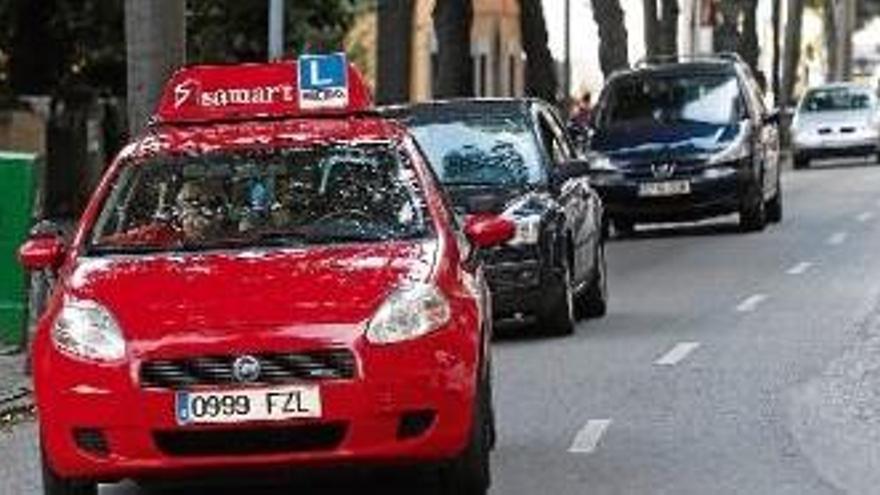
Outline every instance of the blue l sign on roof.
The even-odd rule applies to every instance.
[[[347,107],[349,102],[348,73],[348,64],[344,52],[326,55],[303,55],[298,60],[299,107],[304,110],[315,109],[343,109]]]

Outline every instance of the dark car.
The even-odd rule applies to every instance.
[[[618,73],[609,80],[598,101],[587,140],[593,172],[593,186],[599,190],[616,231],[628,235],[638,223],[688,221],[739,212],[741,229],[748,231],[762,230],[768,222],[780,222],[782,217],[782,193],[779,168],[778,113],[765,108],[760,87],[748,67],[737,59],[718,57],[689,60],[684,62],[644,64],[633,70]]]
[[[598,317],[605,314],[607,297],[604,243],[601,233],[603,210],[601,200],[586,178],[588,163],[578,157],[555,109],[538,99],[466,99],[443,102],[431,102],[387,109],[386,113],[401,119],[411,130],[446,190],[456,210],[463,215],[500,215],[514,220],[517,234],[510,242],[486,252],[484,261],[493,295],[494,315],[498,318],[537,316],[539,328],[555,334],[572,333],[577,317]]]

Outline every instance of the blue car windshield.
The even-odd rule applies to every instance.
[[[613,127],[635,125],[652,125],[699,124],[725,126],[739,122],[743,118],[744,111],[737,78],[731,74],[691,75],[679,74],[649,77],[635,76],[618,79],[609,88],[603,111],[599,118],[599,127]]]
[[[480,186],[521,186],[538,185],[545,182],[545,175],[542,166],[536,137],[524,117],[491,112],[439,117],[435,120],[422,117],[410,123],[410,127],[432,166],[443,184],[453,186],[475,185]]]

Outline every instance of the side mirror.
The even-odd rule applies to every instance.
[[[18,253],[19,261],[24,268],[29,271],[37,271],[49,269],[57,269],[63,261],[66,251],[64,242],[60,236],[48,234],[33,237],[26,241],[20,248]]]
[[[778,108],[770,110],[764,117],[763,120],[764,125],[778,125],[780,122],[782,114],[780,110]]]
[[[472,243],[479,248],[488,248],[500,245],[513,239],[515,232],[515,225],[511,220],[495,215],[475,215],[468,218],[465,227],[465,234]]]

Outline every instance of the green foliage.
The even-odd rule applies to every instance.
[[[188,58],[190,62],[236,62],[265,60],[267,54],[268,8],[254,8],[259,3],[224,0],[189,0],[187,17],[188,35]],[[367,7],[371,2],[366,0],[297,0],[285,2],[285,56],[293,56],[308,51],[344,50],[343,40],[359,10]],[[259,2],[260,7],[267,6],[269,2]]]
[[[124,15],[124,0],[0,0],[0,101],[5,93],[52,93],[78,86],[116,95],[124,95],[126,90],[126,58]],[[267,50],[268,0],[187,0],[188,63],[265,61]],[[291,57],[310,48],[314,50],[343,49],[343,40],[358,12],[375,5],[375,0],[286,0],[286,54]]]

